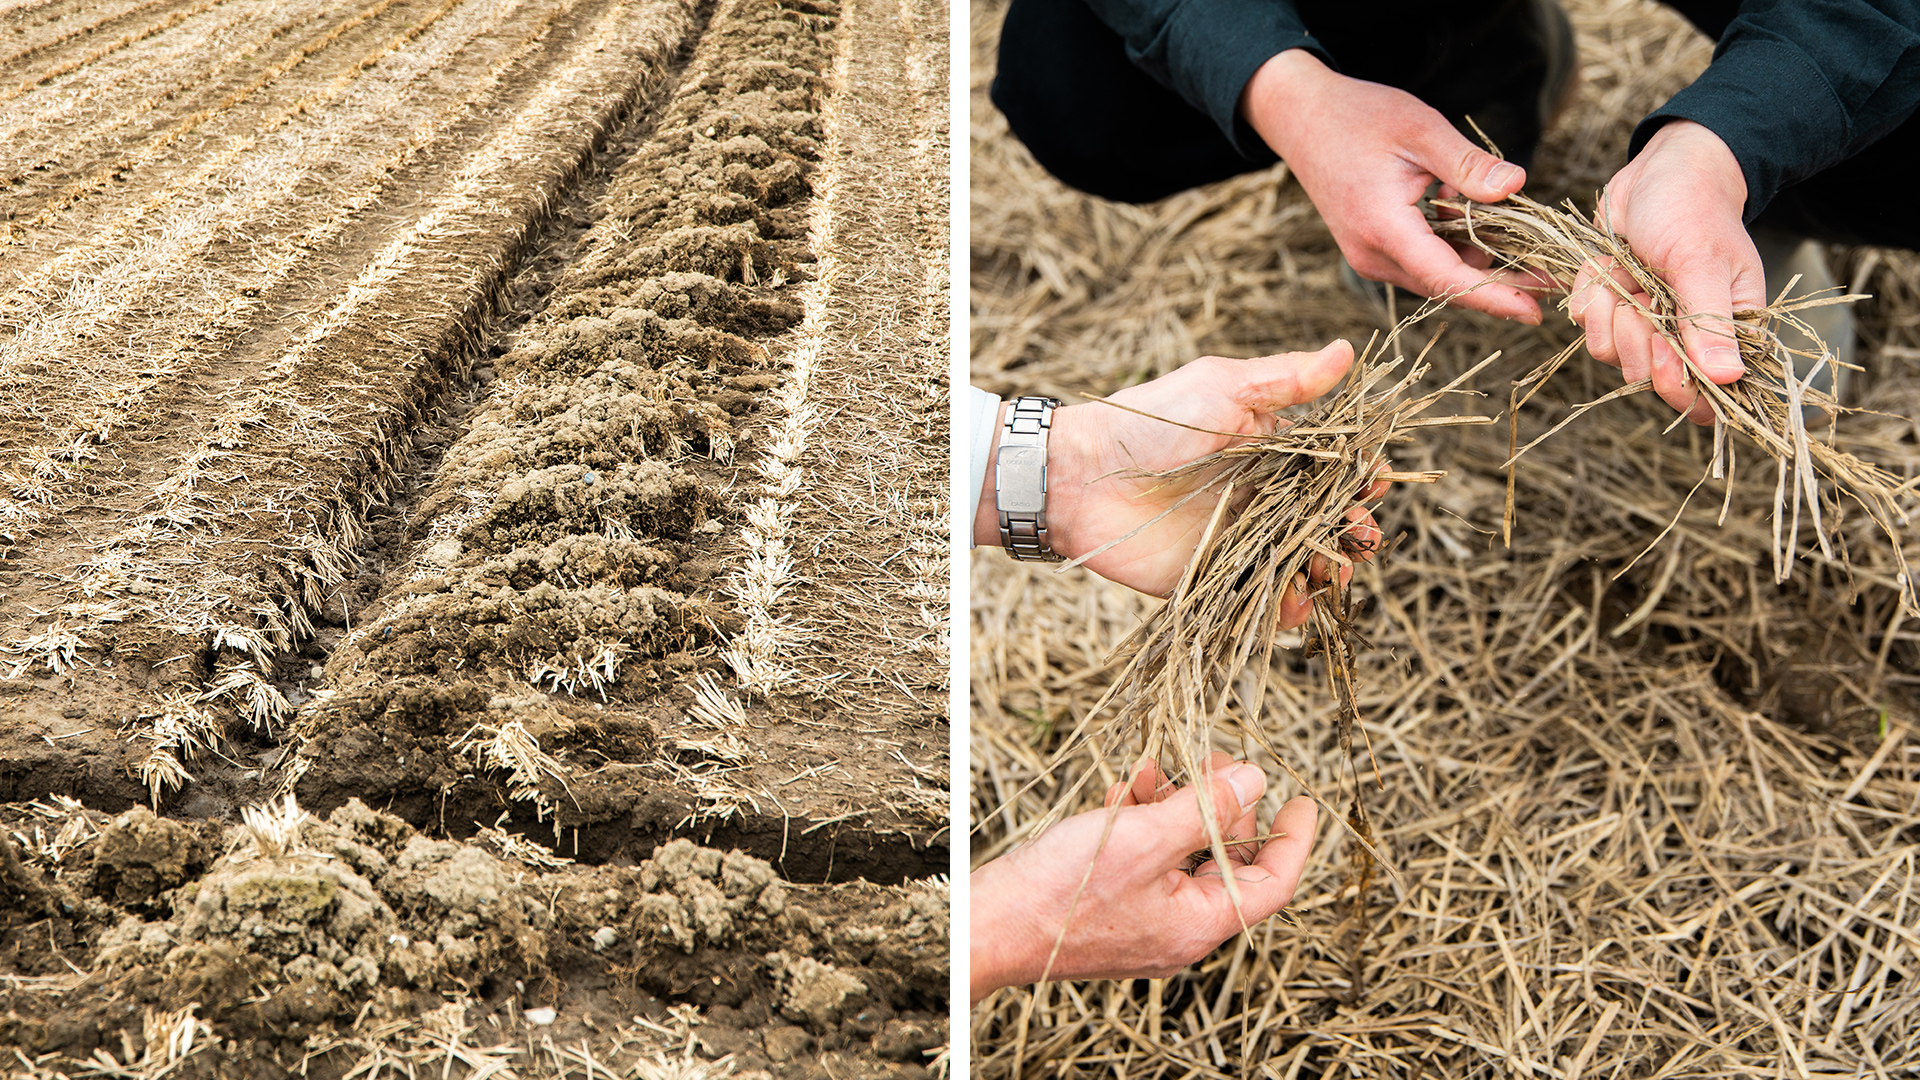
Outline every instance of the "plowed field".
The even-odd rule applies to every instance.
[[[27,0],[0,12],[0,804],[0,1054],[32,1074],[267,1075],[420,1067],[544,1074],[673,1066],[797,1076],[917,1074],[946,1041],[947,917],[947,868],[946,303],[947,54],[945,5],[814,0],[387,0],[351,5],[250,0],[120,3]]]

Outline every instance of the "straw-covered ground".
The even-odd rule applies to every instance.
[[[1775,586],[1771,555],[1775,470],[1748,444],[1730,497],[1713,481],[1688,500],[1713,458],[1712,439],[1645,394],[1595,408],[1519,460],[1512,547],[1501,545],[1508,424],[1427,429],[1391,450],[1396,470],[1446,470],[1438,484],[1396,486],[1376,511],[1393,551],[1357,577],[1358,793],[1370,811],[1382,864],[1358,891],[1345,819],[1357,781],[1340,749],[1322,661],[1281,650],[1254,739],[1231,713],[1215,745],[1263,761],[1274,781],[1267,811],[1298,791],[1289,768],[1324,799],[1320,838],[1294,906],[1174,979],[1050,985],[992,995],[973,1014],[973,1056],[982,1075],[1339,1077],[1907,1076],[1920,1064],[1920,698],[1920,637],[1902,611],[1887,539],[1856,509],[1835,527],[1845,550],[1825,559],[1804,531],[1792,580]],[[1065,189],[1038,170],[985,98],[1001,6],[973,5],[971,379],[989,389],[1082,397],[1148,379],[1201,354],[1256,355],[1366,339],[1384,317],[1341,287],[1333,242],[1284,165],[1141,208],[1100,203]],[[1151,602],[1078,571],[1058,576],[981,552],[972,569],[972,858],[976,865],[1013,845],[1089,769],[1102,790],[1138,747],[1111,745],[1046,768],[1114,676],[1102,662],[1149,611]],[[1621,161],[1631,124],[1705,65],[1710,45],[1670,12],[1639,0],[1572,1],[1585,75],[1577,104],[1548,134],[1528,191],[1543,202],[1591,198]],[[1920,261],[1908,253],[1833,251],[1841,281],[1875,297],[1857,307],[1864,374],[1853,379],[1853,403],[1874,411],[1840,421],[1839,444],[1904,480],[1919,475]],[[1574,339],[1564,318],[1540,330],[1450,313],[1429,387],[1504,349],[1460,410],[1502,414],[1510,384]],[[1617,374],[1579,356],[1521,412],[1522,442],[1619,385]]]
[[[0,163],[8,211],[0,268],[0,1074],[276,1075],[404,1069],[920,1076],[947,1041],[946,375],[946,17],[933,0],[379,0],[344,6],[298,0],[26,1],[0,10]]]

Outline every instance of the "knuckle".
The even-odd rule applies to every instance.
[[[1189,371],[1194,375],[1210,381],[1229,373],[1227,369],[1229,361],[1219,356],[1208,355],[1196,358],[1185,365],[1182,370]]]
[[[1362,253],[1350,259],[1350,263],[1357,274],[1369,280],[1382,281],[1393,275],[1399,269],[1395,264],[1378,253],[1373,243],[1368,241]]]
[[[1355,224],[1349,229],[1346,241],[1359,252],[1362,260],[1370,264],[1376,263],[1379,257],[1378,253],[1386,246],[1386,234],[1378,223],[1372,220],[1364,220]],[[1360,269],[1360,265],[1356,262],[1356,269]]]
[[[1437,269],[1414,276],[1414,285],[1427,296],[1438,296],[1459,287],[1464,289],[1467,283],[1456,280],[1451,276]],[[1477,293],[1469,293],[1457,298],[1455,302],[1464,302],[1471,307],[1479,307],[1487,299]]]
[[[1478,178],[1483,167],[1482,161],[1487,155],[1469,146],[1464,148],[1457,154],[1453,174],[1461,180],[1472,180]]]

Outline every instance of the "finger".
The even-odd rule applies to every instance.
[[[1151,794],[1155,785],[1158,771],[1157,764],[1152,758],[1143,756],[1133,767],[1127,780],[1117,782],[1108,788],[1104,800],[1104,806],[1111,807],[1116,805],[1129,806],[1151,801]],[[1149,796],[1142,798],[1142,790]]]
[[[1276,815],[1269,829],[1274,836],[1264,844],[1250,871],[1239,878],[1243,902],[1243,914],[1250,923],[1268,917],[1290,903],[1312,848],[1317,820],[1317,808],[1312,798],[1303,794],[1287,802]],[[1271,875],[1270,883],[1251,881],[1261,869]],[[1270,884],[1270,888],[1255,887]]]
[[[1311,798],[1303,795],[1290,800],[1276,816],[1269,830],[1275,837],[1265,842],[1253,863],[1234,874],[1241,904],[1237,913],[1225,904],[1219,904],[1220,918],[1213,930],[1223,938],[1237,931],[1242,923],[1251,926],[1270,917],[1291,902],[1311,851],[1317,820],[1317,808]],[[1217,877],[1202,878],[1196,871],[1195,883],[1224,899],[1225,882]]]
[[[1224,835],[1230,866],[1249,866],[1257,856],[1262,843],[1252,838],[1260,835],[1256,808],[1248,808]]]
[[[1357,504],[1349,508],[1347,515],[1348,524],[1340,539],[1340,546],[1342,553],[1358,561],[1369,561],[1382,544],[1383,535],[1370,512],[1363,506]]]
[[[1256,806],[1267,785],[1265,775],[1257,766],[1240,762],[1210,774],[1206,786],[1180,787],[1163,801],[1144,808],[1136,815],[1143,853],[1157,867],[1171,869],[1180,866],[1191,852],[1212,845],[1200,798],[1209,798],[1213,821],[1222,832]]]
[[[1261,842],[1251,839],[1259,835],[1257,819],[1258,803],[1257,797],[1254,804],[1246,807],[1230,822],[1221,822],[1221,837],[1227,853],[1229,865],[1237,867],[1249,865],[1258,854]],[[1209,757],[1209,773],[1218,773],[1234,766],[1234,759],[1227,753],[1216,751]],[[1193,877],[1199,877],[1218,873],[1218,862],[1210,857],[1193,870]]]
[[[1304,624],[1311,610],[1310,588],[1306,573],[1296,572],[1293,579],[1285,588],[1279,602],[1278,624],[1281,629],[1294,629]]]
[[[1223,838],[1226,842],[1230,862],[1240,865],[1248,864],[1258,852],[1259,842],[1248,839],[1258,835],[1257,819],[1258,796],[1253,804],[1243,808],[1242,813],[1223,829]],[[1231,755],[1221,751],[1214,751],[1209,757],[1208,766],[1209,774],[1219,773],[1233,767],[1236,763]],[[1245,841],[1238,844],[1232,842],[1237,839]]]
[[[1484,274],[1492,268],[1492,256],[1485,251],[1471,245],[1453,242],[1449,242],[1449,246],[1453,248],[1460,261],[1466,265],[1480,271]]]
[[[1672,269],[1669,279],[1678,300],[1681,341],[1699,371],[1716,384],[1727,384],[1745,373],[1733,330],[1732,311],[1764,306],[1764,271],[1747,268],[1741,252],[1731,257],[1718,253],[1688,259]],[[1751,262],[1758,268],[1758,254],[1753,252]],[[1758,277],[1761,283],[1756,286],[1752,279]],[[1738,284],[1741,296],[1734,295]]]
[[[1699,389],[1698,381],[1687,368],[1679,354],[1664,337],[1656,335],[1649,342],[1650,374],[1655,392],[1677,411],[1684,413],[1696,424],[1711,424],[1715,416],[1714,410]]]
[[[1337,580],[1339,587],[1344,588],[1351,582],[1353,568],[1350,563],[1343,563],[1323,555],[1316,554],[1309,558],[1307,575],[1310,585],[1314,587],[1308,594]]]
[[[1438,122],[1421,125],[1413,146],[1415,162],[1448,187],[1476,202],[1496,202],[1519,191],[1525,185],[1526,173],[1520,166],[1505,161],[1475,146],[1450,125],[1436,115],[1432,118]]]
[[[1466,265],[1451,245],[1433,233],[1422,213],[1410,205],[1385,214],[1377,249],[1399,266],[1399,274],[1375,261],[1370,267],[1376,271],[1387,270],[1386,278],[1429,297],[1444,297],[1455,304],[1495,316],[1538,325],[1542,319],[1537,302],[1521,290],[1501,283],[1500,277]],[[1366,276],[1375,276],[1357,264],[1355,269]]]
[[[1461,262],[1479,272],[1483,281],[1489,280],[1500,285],[1509,286],[1529,296],[1536,294],[1567,291],[1565,284],[1544,270],[1532,267],[1494,266],[1494,256],[1475,246],[1448,241],[1448,245],[1453,249]]]
[[[1537,267],[1522,267],[1506,267],[1493,271],[1494,278],[1500,283],[1514,288],[1531,297],[1538,293],[1552,293],[1566,291],[1566,283],[1545,270]]]
[[[1260,835],[1257,819],[1257,805],[1246,810],[1234,821],[1222,824],[1222,841],[1227,854],[1228,865],[1236,868],[1250,865],[1257,857],[1262,842],[1253,838]],[[1210,857],[1194,868],[1191,876],[1197,878],[1219,874],[1219,862]]]
[[[1285,623],[1285,596],[1283,596],[1283,614],[1282,629],[1289,629],[1304,622],[1312,604],[1311,597],[1333,582],[1337,582],[1337,587],[1343,590],[1350,585],[1354,568],[1349,564],[1340,565],[1336,574],[1332,569],[1334,562],[1323,555],[1315,554],[1309,558],[1305,574],[1306,584],[1298,593],[1305,599],[1300,605],[1300,622],[1292,624]]]
[[[1645,298],[1629,275],[1610,260],[1605,260],[1582,271],[1583,292],[1577,299],[1579,307],[1570,306],[1570,312],[1586,331],[1588,350],[1596,359],[1615,367],[1622,367],[1618,328],[1622,310],[1638,316],[1621,298],[1623,294]]]
[[[1238,403],[1254,414],[1268,414],[1280,409],[1314,400],[1329,391],[1345,376],[1353,361],[1353,348],[1346,340],[1336,339],[1316,352],[1282,354],[1234,362],[1241,383],[1231,392]]]
[[[1409,234],[1398,251],[1388,243],[1380,246],[1414,277],[1416,286],[1427,296],[1457,295],[1453,302],[1476,311],[1539,325],[1541,315],[1538,305],[1524,293],[1508,286],[1482,283],[1487,275],[1465,264],[1447,243],[1434,236],[1417,208],[1407,207],[1426,239],[1416,242]],[[1412,145],[1412,161],[1441,182],[1443,192],[1450,189],[1476,202],[1497,202],[1519,191],[1527,181],[1524,169],[1478,148],[1435,114],[1433,123],[1421,125]],[[1411,223],[1402,218],[1402,229]]]
[[[1597,360],[1617,368],[1622,367],[1621,354],[1614,330],[1620,300],[1610,291],[1601,285],[1589,285],[1584,322],[1588,352]]]
[[[1164,800],[1172,790],[1165,775],[1154,758],[1144,756],[1137,766],[1130,789],[1133,805],[1150,805]]]
[[[1645,294],[1635,293],[1631,303],[1616,297],[1611,311],[1610,336],[1624,378],[1630,382],[1650,377],[1652,361],[1651,343],[1655,335],[1653,327],[1639,307],[1646,302]]]
[[[1390,488],[1390,484],[1387,480],[1374,479],[1356,498],[1355,502],[1361,502],[1377,500],[1384,497]],[[1378,462],[1375,469],[1376,474],[1392,470],[1392,460],[1382,457]]]
[[[1619,262],[1609,257],[1593,261],[1588,265],[1592,275],[1587,278],[1587,283],[1601,295],[1613,297],[1617,301],[1624,296],[1634,296],[1644,299],[1645,291],[1638,280]]]
[[[1569,293],[1573,284],[1576,279],[1557,275],[1546,268],[1530,266],[1511,270],[1505,279],[1507,283],[1530,293]]]
[[[1576,274],[1568,288],[1566,310],[1570,318],[1578,324],[1584,326],[1586,319],[1586,309],[1594,298],[1590,288],[1598,271],[1589,263],[1582,266]]]

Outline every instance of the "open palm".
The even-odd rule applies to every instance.
[[[1258,924],[1291,902],[1312,846],[1317,813],[1313,800],[1302,795],[1283,805],[1263,834],[1255,810],[1267,783],[1260,769],[1216,751],[1208,761],[1205,783],[1173,788],[1152,761],[1143,761],[1130,778],[1107,793],[1107,808],[1071,817],[971,874],[971,981],[974,1001],[996,988],[1050,978],[1166,977],[1196,962],[1242,928]],[[1203,804],[1207,802],[1226,849],[1238,897],[1228,890],[1222,866],[1210,858],[1190,869],[1190,855],[1211,845]]]
[[[1049,519],[1054,551],[1074,559],[1131,532],[1131,538],[1087,559],[1083,565],[1104,577],[1158,597],[1170,594],[1195,550],[1218,501],[1219,491],[1205,491],[1154,522],[1209,478],[1199,475],[1176,482],[1139,474],[1176,468],[1239,442],[1230,433],[1253,436],[1271,433],[1277,410],[1309,401],[1329,391],[1349,369],[1354,355],[1348,342],[1337,340],[1319,351],[1247,359],[1201,357],[1165,377],[1114,394],[1109,400],[1150,415],[1142,415],[1096,402],[1059,409],[1054,414],[1049,457]],[[1296,625],[1306,617],[1305,592],[1298,590],[1283,603],[1282,624]],[[1356,521],[1366,517],[1356,506]]]

